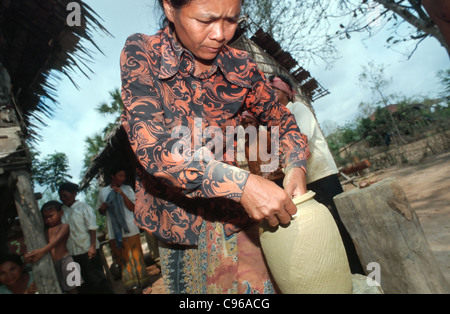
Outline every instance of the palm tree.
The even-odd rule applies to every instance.
[[[124,105],[121,96],[120,90],[117,88],[109,92],[110,97],[112,100],[110,103],[104,102],[100,104],[96,107],[97,112],[101,114],[106,116],[115,115],[116,119],[111,123],[110,123],[104,128],[103,133],[104,136],[108,135],[116,126],[119,122],[120,116],[124,108]]]
[[[112,101],[108,102],[102,102],[96,107],[96,111],[105,116],[115,115],[115,121],[108,123],[101,133],[97,133],[92,136],[85,137],[85,156],[83,162],[83,166],[81,171],[83,176],[89,168],[93,160],[101,151],[106,145],[105,139],[110,132],[116,127],[119,122],[122,111],[124,107],[119,88],[116,88],[108,93]]]

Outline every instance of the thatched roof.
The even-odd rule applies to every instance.
[[[51,117],[57,104],[56,93],[54,82],[60,78],[62,74],[69,77],[76,72],[80,71],[86,75],[89,75],[89,64],[93,52],[85,48],[86,41],[91,43],[95,50],[101,51],[95,44],[92,39],[93,32],[101,31],[109,34],[105,28],[100,24],[98,15],[87,5],[80,0],[1,0],[0,5],[0,61],[7,70],[11,78],[13,103],[20,110],[23,117],[23,123],[29,135],[36,139],[37,129],[44,124],[42,120],[42,115]],[[69,2],[78,2],[81,7],[81,26],[67,26],[67,17],[72,11],[66,9]],[[33,124],[31,117],[35,118],[38,123]]]

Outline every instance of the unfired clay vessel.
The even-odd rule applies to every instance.
[[[331,214],[327,208],[313,199],[314,192],[310,191],[293,200],[298,210],[289,225],[272,228],[266,224],[261,225],[260,236],[262,248],[270,270],[276,282],[282,293],[291,294],[343,294],[352,293],[352,277],[343,243],[336,224]]]

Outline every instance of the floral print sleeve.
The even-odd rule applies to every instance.
[[[194,57],[174,40],[169,27],[152,36],[136,34],[129,37],[121,54],[122,97],[125,108],[121,120],[137,160],[135,223],[163,242],[191,245],[196,243],[203,218],[223,222],[228,235],[234,232],[250,221],[239,203],[249,173],[237,167],[237,162],[228,156],[229,137],[222,137],[228,129],[239,126],[243,110],[248,110],[257,116],[264,125],[280,128],[282,161],[285,166],[305,167],[306,138],[302,137],[291,113],[276,101],[275,95],[264,82],[263,76],[245,52],[225,47],[214,62],[210,71],[194,76]],[[231,145],[235,150],[236,140],[232,136]]]
[[[185,136],[181,138],[174,136],[174,129],[169,129],[166,122],[163,106],[170,109],[180,104],[189,115],[189,109],[186,103],[177,103],[175,99],[171,97],[171,93],[164,89],[157,90],[163,86],[155,83],[151,66],[155,61],[147,48],[142,46],[143,40],[129,39],[121,57],[122,67],[123,98],[125,109],[123,117],[123,124],[129,136],[130,143],[140,163],[148,173],[160,178],[170,185],[184,189],[188,192],[193,192],[200,188],[204,197],[225,197],[239,201],[248,175],[246,171],[226,164],[213,159],[209,150],[204,147],[199,147],[197,151],[186,150],[179,152],[179,147],[187,148],[193,146],[186,139],[190,140],[192,136]],[[152,41],[145,43],[150,46],[154,44]],[[186,126],[186,131],[191,126]]]

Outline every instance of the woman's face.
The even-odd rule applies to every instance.
[[[15,284],[20,278],[23,270],[23,268],[15,263],[10,261],[7,261],[0,265],[0,283],[5,285],[7,286],[11,286]]]
[[[231,40],[236,29],[241,10],[241,0],[192,0],[188,5],[184,6],[180,9],[176,9],[171,6],[169,0],[164,0],[164,9],[168,20],[174,24],[175,28],[175,34],[179,42],[194,55],[197,60],[204,61],[212,61],[218,54],[224,45]]]

